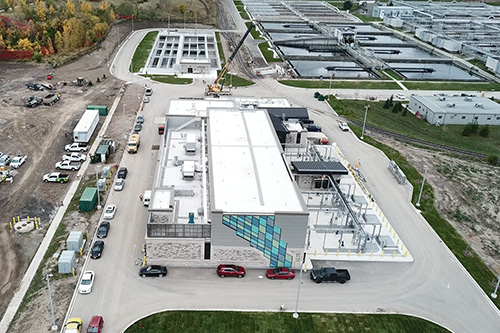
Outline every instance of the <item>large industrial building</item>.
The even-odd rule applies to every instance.
[[[212,267],[220,263],[235,263],[248,267],[298,267],[305,260],[312,265],[317,253],[324,253],[320,260],[353,260],[411,261],[412,257],[362,184],[356,178],[351,167],[335,145],[328,145],[328,140],[316,140],[316,136],[306,131],[307,109],[293,107],[284,99],[220,97],[200,100],[184,99],[171,101],[165,116],[165,132],[160,149],[157,168],[148,211],[146,246],[146,260],[150,263],[184,266]],[[384,252],[393,254],[384,257]]]
[[[500,105],[488,98],[473,96],[450,96],[446,95],[430,96],[424,96],[412,95],[409,101],[409,109],[423,119],[427,120],[429,123],[437,125],[463,125],[473,123],[480,125],[500,125]]]

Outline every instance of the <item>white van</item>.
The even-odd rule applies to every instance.
[[[149,206],[152,192],[151,190],[146,190],[143,195],[143,199],[142,199],[144,207],[145,206]]]

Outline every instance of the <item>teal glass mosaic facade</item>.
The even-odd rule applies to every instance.
[[[293,259],[291,255],[287,254],[287,243],[281,239],[281,228],[275,225],[275,217],[264,215],[223,215],[222,219],[222,223],[235,231],[236,235],[248,241],[252,247],[256,248],[262,252],[266,258],[270,259],[270,267],[291,267]]]

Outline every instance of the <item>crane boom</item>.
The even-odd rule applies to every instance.
[[[207,85],[206,91],[206,95],[211,95],[209,94],[215,95],[219,94],[222,90],[222,85],[219,85],[220,80],[222,79],[227,72],[229,67],[240,48],[244,42],[248,35],[254,27],[256,25],[252,22],[243,36],[224,66],[220,72],[218,76],[212,85]]]

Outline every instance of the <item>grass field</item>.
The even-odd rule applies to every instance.
[[[419,82],[403,81],[402,84],[407,88],[411,90],[444,90],[467,91],[496,91],[500,90],[500,84],[489,82],[484,83],[446,82]],[[345,89],[383,89],[402,90],[401,87],[391,80],[381,81],[346,81],[333,79],[331,85],[332,88]],[[330,78],[323,78],[323,80],[281,80],[279,82],[285,85],[296,87],[309,88],[330,88]],[[398,79],[398,75],[393,72],[388,71],[389,75],[393,75]],[[262,43],[266,45],[268,43]]]
[[[144,67],[153,45],[155,41],[159,31],[152,31],[147,33],[137,47],[132,59],[131,64],[129,70],[133,73],[137,73],[140,69]]]
[[[489,137],[481,137],[477,135],[473,135],[466,137],[461,135],[465,125],[449,125],[437,127],[417,118],[413,117],[411,113],[406,116],[402,116],[402,111],[396,114],[392,112],[392,108],[388,109],[383,109],[384,101],[375,102],[358,100],[338,100],[332,96],[330,103],[333,109],[339,114],[351,119],[362,122],[366,105],[370,106],[367,116],[367,124],[373,126],[420,139],[477,152],[489,155],[491,154],[500,155],[500,126],[489,126]]]
[[[433,323],[414,317],[403,315],[377,314],[372,315],[360,314],[330,314],[300,313],[299,319],[292,319],[292,313],[274,313],[264,312],[260,313],[250,312],[211,312],[201,311],[197,312],[185,311],[171,311],[152,315],[140,320],[127,329],[126,333],[144,332],[151,333],[184,332],[182,333],[199,332],[238,332],[242,333],[293,332],[301,333],[308,332],[328,332],[343,333],[360,332],[383,333],[418,332],[437,333],[449,331]],[[143,328],[139,328],[139,322]]]
[[[150,78],[154,81],[163,83],[172,84],[184,85],[185,84],[191,84],[194,80],[190,78],[180,78],[173,75],[151,75],[147,74],[149,75],[141,75],[141,76]]]
[[[258,44],[258,46],[259,48],[267,63],[268,62],[281,62],[282,60],[280,57],[276,58],[274,58],[274,52],[268,49],[269,48],[269,44],[266,42]]]

